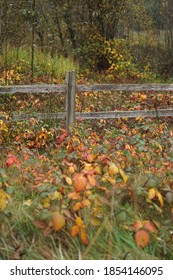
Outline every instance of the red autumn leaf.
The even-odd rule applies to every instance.
[[[44,221],[36,220],[32,223],[34,224],[36,228],[43,229],[45,229],[47,225]]]
[[[51,234],[52,230],[50,226],[48,226],[44,229],[43,234],[45,237],[46,237]]]
[[[153,233],[157,231],[157,230],[153,223],[149,221],[144,221],[143,224],[145,229],[149,230],[148,231]]]
[[[138,231],[135,233],[135,241],[138,246],[142,248],[146,247],[150,241],[150,236],[148,232],[146,230],[142,229]]]
[[[57,138],[57,144],[60,145],[63,141],[69,134],[70,133],[66,131],[66,132],[62,134],[58,137]]]
[[[25,244],[21,243],[18,248],[17,248],[15,252],[12,256],[12,259],[15,260],[21,260],[22,256],[24,252],[24,248],[25,250],[24,245]]]
[[[17,157],[17,156],[10,154],[7,156],[6,165],[8,167],[15,164],[19,164]]]

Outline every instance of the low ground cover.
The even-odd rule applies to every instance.
[[[163,120],[148,119],[122,120],[78,121],[69,133],[60,124],[54,127],[33,118],[28,121],[16,123],[1,121],[0,190],[0,216],[1,224],[0,259],[172,259],[173,217],[173,149],[173,136],[171,120],[167,119]]]

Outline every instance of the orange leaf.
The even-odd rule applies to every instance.
[[[142,229],[138,231],[135,233],[135,241],[138,246],[142,248],[146,247],[150,241],[150,237],[149,233],[145,230]]]
[[[90,163],[94,161],[94,157],[93,154],[88,154],[87,157],[88,162],[90,162]]]
[[[79,234],[80,228],[80,227],[76,225],[72,227],[70,233],[72,237],[73,237]]]
[[[73,210],[76,211],[77,211],[83,208],[83,204],[80,202],[78,202],[76,203],[75,204],[73,207]]]
[[[61,230],[61,229],[65,224],[66,223],[64,215],[63,215],[58,211],[54,213],[52,217],[52,222],[54,230],[57,231]]]
[[[134,224],[132,226],[132,230],[137,231],[143,227],[143,223],[142,222],[138,220],[139,221],[134,222]]]
[[[80,198],[80,194],[76,192],[72,192],[68,193],[68,198],[75,200],[81,199]]]
[[[85,176],[83,176],[85,175],[81,173],[78,173],[74,174],[73,178],[74,184],[74,188],[76,192],[79,192],[85,189],[87,185],[87,180]]]
[[[89,243],[87,234],[84,228],[83,227],[80,231],[79,235],[81,240],[84,245],[88,245],[88,243]]]

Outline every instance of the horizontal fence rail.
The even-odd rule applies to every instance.
[[[169,117],[173,117],[173,110],[171,109],[161,109],[157,110],[145,110],[125,111],[110,111],[104,112],[106,111],[98,112],[76,112],[76,119],[109,119],[126,118],[147,117],[162,117],[166,116]],[[16,121],[24,120],[28,118],[32,118],[35,117],[40,120],[44,120],[49,119],[53,120],[66,119],[66,115],[65,112],[60,112],[56,113],[52,113],[46,114],[47,113],[27,114],[21,114],[13,115],[13,119]]]
[[[76,90],[77,92],[81,92],[104,91],[148,91],[149,93],[152,91],[162,91],[166,92],[169,91],[173,91],[173,84],[97,84],[93,85],[76,85]],[[4,86],[0,86],[0,94],[4,94],[25,93],[49,93],[54,92],[56,93],[61,92],[65,92],[66,90],[66,85],[61,84],[42,84],[40,85],[20,85]]]
[[[98,91],[150,91],[173,91],[173,84],[97,84],[93,85],[78,85],[76,86],[76,90],[80,92],[84,92],[89,91],[87,92]]]
[[[42,84],[44,85],[22,85],[4,86],[0,86],[0,94],[10,94],[21,93],[25,94],[32,93],[46,93],[57,92],[55,93],[61,92],[65,92],[66,90],[66,85],[50,84],[51,85],[45,84],[47,85]]]
[[[153,117],[157,118],[162,117],[173,117],[173,108],[165,109],[142,110],[126,111],[114,111],[92,112],[76,112],[75,109],[76,92],[81,92],[104,91],[127,91],[131,92],[144,91],[148,94],[155,92],[173,92],[173,84],[106,84],[84,85],[76,85],[76,71],[68,71],[66,75],[66,84],[52,84],[26,85],[22,85],[0,86],[0,94],[11,94],[20,93],[24,94],[33,93],[55,93],[64,92],[66,95],[66,105],[65,112],[49,113],[18,114],[12,114],[12,120],[17,121],[23,120],[34,117],[38,119],[49,119],[53,120],[64,119],[66,120],[66,126],[68,130],[72,126],[76,119],[101,119],[124,118],[149,117]],[[0,120],[4,118],[3,116],[0,116]]]

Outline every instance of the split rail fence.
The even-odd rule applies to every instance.
[[[34,114],[34,117],[41,119],[48,119],[50,118],[55,120],[60,119],[66,119],[66,126],[68,130],[72,126],[76,119],[102,119],[119,118],[154,117],[158,118],[163,117],[173,117],[173,108],[165,109],[142,110],[126,111],[112,111],[90,112],[76,112],[75,107],[76,92],[80,92],[82,95],[82,92],[105,91],[126,91],[130,92],[145,91],[148,95],[152,92],[173,92],[173,84],[106,84],[84,85],[76,85],[76,71],[68,71],[66,74],[66,84],[51,84],[29,85],[22,85],[0,86],[0,94],[9,94],[20,93],[24,94],[31,93],[62,93],[62,92],[66,94],[66,105],[65,112],[50,113],[48,114],[44,113],[40,113]],[[15,115],[12,116],[12,120],[17,121],[33,117],[33,114],[21,114]]]

